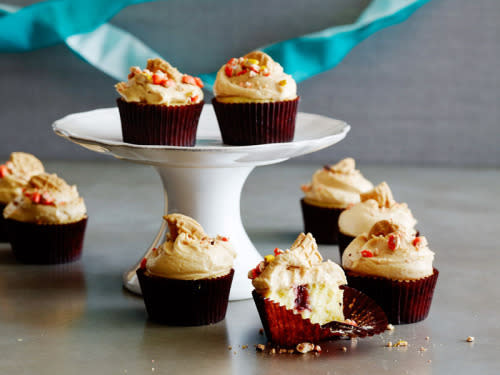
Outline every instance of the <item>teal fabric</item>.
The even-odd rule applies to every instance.
[[[0,52],[21,52],[49,46],[63,41],[71,35],[90,32],[107,21],[122,9],[130,5],[146,2],[152,0],[48,0],[25,7],[0,18]]]
[[[11,7],[0,4],[3,14],[0,18],[0,52],[16,52],[30,50],[64,42],[77,54],[96,68],[118,80],[126,79],[130,66],[143,65],[146,59],[160,55],[139,39],[123,30],[105,22],[126,6],[152,0],[50,0],[17,10]],[[352,24],[332,27],[318,32],[265,46],[260,48],[282,64],[286,72],[291,74],[299,82],[330,69],[337,65],[352,48],[372,34],[381,29],[404,21],[417,9],[431,0],[373,0],[356,21]],[[199,74],[206,84],[207,89],[211,88],[215,79],[216,71],[208,74]]]

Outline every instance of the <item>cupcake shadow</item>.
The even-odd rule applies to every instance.
[[[8,270],[0,271],[0,298],[2,305],[0,312],[0,321],[43,328],[66,328],[71,326],[84,315],[86,307],[87,291],[85,277],[81,263],[61,266],[25,266],[17,263],[12,254],[5,256],[4,251],[0,251],[0,265],[9,264]]]

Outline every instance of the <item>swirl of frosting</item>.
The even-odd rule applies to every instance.
[[[42,173],[31,178],[25,188],[23,194],[19,196],[8,204],[4,210],[3,214],[5,219],[11,219],[23,222],[28,222],[42,224],[65,224],[79,221],[86,217],[86,208],[83,199],[79,195],[76,186],[70,186],[62,179],[55,174]]]
[[[236,253],[231,244],[226,237],[218,236],[212,239],[206,235],[201,225],[191,218],[180,214],[170,214],[164,217],[169,227],[169,234],[166,241],[149,255],[146,260],[146,272],[152,275],[181,280],[195,280],[220,277],[228,274],[232,269]]]
[[[312,177],[311,183],[302,186],[301,188],[305,194],[305,202],[312,205],[333,208],[344,208],[351,204],[359,203],[360,199],[360,194],[368,191],[373,188],[372,183],[363,177],[359,170],[355,170],[355,160],[351,158],[345,158],[336,164],[323,167],[315,172]]]
[[[213,90],[218,101],[227,102],[236,102],[275,101],[292,100],[297,98],[297,88],[296,83],[292,77],[284,72],[280,64],[276,62],[268,55],[260,51],[255,51],[248,54],[243,57],[230,59],[225,65],[221,67],[217,74]]]
[[[159,105],[184,105],[200,103],[203,99],[203,92],[201,88],[204,86],[200,78],[180,73],[176,68],[160,58],[147,60],[147,68],[142,70],[138,67],[131,67],[127,82],[120,82],[114,86],[125,101]]]
[[[377,222],[381,220],[391,220],[396,223],[410,233],[415,233],[415,226],[417,221],[412,214],[406,203],[399,203],[395,202],[391,191],[386,182],[383,182],[371,190],[365,193],[360,194],[360,202],[342,212],[339,217],[339,231],[344,234],[355,237],[358,235],[369,232],[370,228]]]
[[[316,242],[312,235],[301,233],[290,248],[282,252],[275,252],[277,256],[267,257],[265,261],[258,265],[256,269],[249,272],[249,278],[253,279],[252,283],[257,292],[262,295],[268,297],[278,293],[280,290],[306,284],[312,284],[325,283],[329,285],[343,285],[347,284],[346,278],[344,272],[340,266],[330,260],[324,261],[318,250]]]
[[[9,160],[4,164],[0,165],[0,202],[5,204],[12,200],[22,192],[22,188],[26,185],[32,176],[44,172],[44,167],[40,160],[30,154],[22,152],[13,152],[10,156]]]
[[[368,234],[363,234],[355,238],[346,249],[342,258],[342,264],[345,269],[362,275],[377,276],[395,280],[412,280],[419,279],[432,275],[434,254],[428,247],[426,237],[417,237],[413,234],[409,234],[395,223],[384,220],[375,224]]]

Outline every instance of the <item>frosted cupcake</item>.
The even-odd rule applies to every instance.
[[[392,192],[386,182],[383,182],[373,189],[365,193],[360,193],[360,202],[347,209],[340,214],[338,222],[339,230],[339,245],[340,255],[342,256],[344,250],[355,237],[364,233],[368,233],[374,224],[381,220],[390,220],[402,228],[411,235],[416,233],[415,226],[417,221],[412,214],[406,203],[398,203],[394,200]]]
[[[16,259],[24,263],[46,264],[57,263],[64,263],[76,260],[80,258],[83,246],[83,242],[87,219],[86,208],[83,199],[79,196],[76,186],[70,186],[65,181],[54,174],[42,173],[31,178],[25,188],[23,193],[8,204],[3,212],[9,233],[9,240]]]
[[[283,68],[268,55],[260,51],[255,51],[239,58],[232,58],[218,71],[213,90],[215,97],[212,101],[219,125],[223,142],[230,145],[249,145],[269,143],[289,142],[293,140],[295,128],[295,120],[299,99],[296,93],[297,89],[296,84],[291,76],[283,72]]]
[[[258,311],[268,339],[275,344],[289,346],[304,342],[313,342],[345,335],[360,336],[372,335],[386,329],[387,321],[384,313],[371,299],[352,289],[345,287],[347,281],[344,273],[340,266],[328,260],[324,261],[317,249],[317,245],[311,234],[301,233],[289,250],[274,249],[275,255],[269,255],[255,268],[248,273],[255,289],[253,295]]]
[[[433,268],[434,253],[430,250],[426,239],[407,232],[401,227],[384,219],[376,223],[369,232],[358,236],[350,244],[345,251],[342,258],[342,264],[346,272],[349,285],[363,292],[373,298],[385,311],[391,323],[396,324],[417,322],[426,318],[429,312],[435,286],[439,273],[437,269]]]
[[[309,232],[313,234],[319,244],[337,244],[338,238],[338,218],[342,211],[348,207],[360,202],[360,194],[371,190],[373,187],[372,183],[363,177],[359,170],[355,169],[355,160],[351,158],[346,158],[333,165],[327,165],[315,172],[310,183],[300,186],[305,196],[301,201],[301,205],[304,223],[305,232]]]
[[[203,107],[203,83],[200,78],[181,73],[164,60],[157,58],[148,60],[146,69],[131,67],[127,82],[120,82],[115,86],[121,98],[117,99],[121,120],[123,139],[127,143],[154,145],[194,146],[199,118]]]
[[[218,322],[225,317],[231,285],[234,273],[233,265],[236,253],[227,237],[219,236],[212,238],[206,235],[202,227],[192,218],[179,214],[170,214],[164,217],[169,227],[169,233],[165,242],[144,259],[137,272],[147,312],[151,320],[170,325],[181,326],[189,326],[204,325]]]
[[[32,176],[44,172],[44,167],[40,160],[30,154],[22,152],[12,152],[8,161],[0,166],[0,212],[3,212],[8,203],[20,194]],[[8,235],[5,222],[4,223],[3,215],[0,215],[0,242],[8,242]]]

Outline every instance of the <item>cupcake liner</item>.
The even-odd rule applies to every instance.
[[[356,322],[357,326],[335,321],[322,325],[314,323],[282,305],[269,299],[263,297],[254,290],[252,294],[265,332],[268,340],[277,345],[288,347],[294,346],[302,342],[315,342],[343,337],[361,337],[372,336],[386,330],[388,322],[385,313],[373,300],[364,294],[350,287],[342,286],[344,290],[343,301],[343,310],[345,319],[350,319]]]
[[[338,242],[340,257],[341,260],[343,255],[343,254],[345,250],[349,245],[355,238],[355,237],[343,234],[339,229],[338,236]]]
[[[211,324],[223,320],[226,314],[230,289],[234,273],[234,268],[227,275],[216,278],[195,280],[177,280],[146,274],[143,268],[136,270],[149,319],[156,322],[174,326],[195,326]]]
[[[3,211],[7,205],[7,204],[0,203],[0,243],[3,242],[8,242],[8,234],[6,221],[4,217],[3,216]]]
[[[31,264],[55,264],[72,262],[80,258],[83,246],[85,230],[88,219],[87,217],[77,222],[65,224],[39,224],[22,222],[10,219],[6,219],[9,241],[11,245],[14,256],[19,262]]]
[[[304,229],[305,233],[312,233],[318,244],[338,244],[338,220],[339,216],[344,209],[340,208],[330,208],[317,206],[309,204],[303,199],[300,199],[304,224]]]
[[[223,103],[214,98],[212,100],[213,105],[217,118],[223,141],[226,145],[253,145],[260,144],[289,142],[293,141],[295,129],[295,121],[299,100],[299,96],[295,99],[275,102],[257,103]]]
[[[375,300],[381,307],[387,315],[389,322],[393,324],[404,324],[417,322],[425,319],[428,315],[430,309],[434,291],[439,273],[435,267],[433,274],[427,277],[417,280],[401,281],[377,277],[359,275],[346,270],[346,277],[350,286],[363,292]]]
[[[117,98],[117,102],[120,114],[123,138],[124,142],[135,144],[152,145],[194,146],[196,141],[196,135],[199,118],[205,101],[195,104],[166,106],[168,105],[153,105],[141,103],[127,102],[121,98]]]

